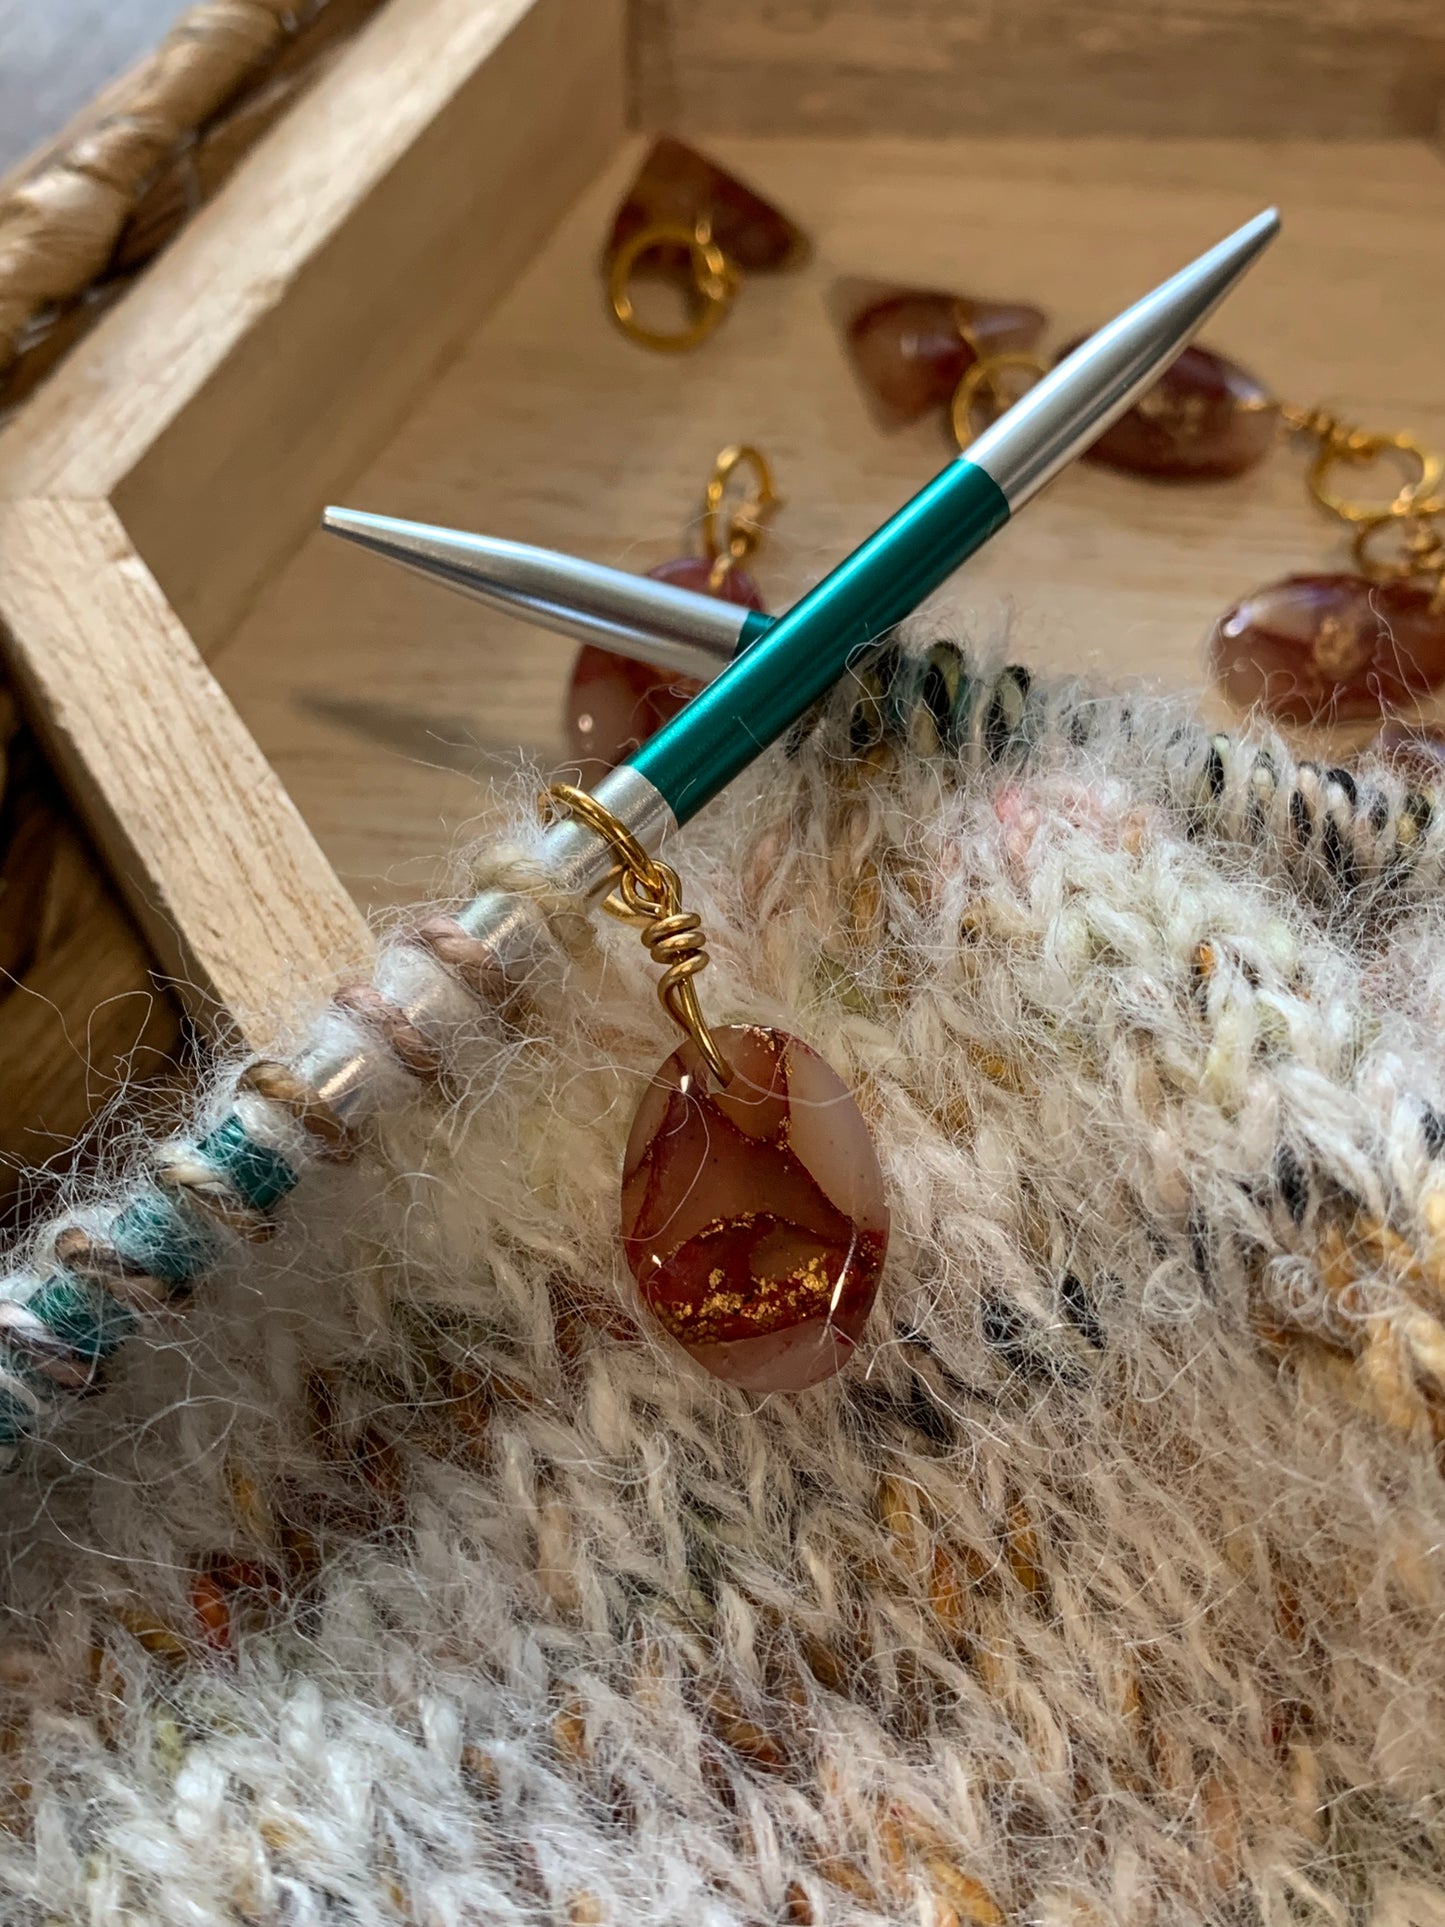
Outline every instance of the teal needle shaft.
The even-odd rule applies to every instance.
[[[776,620],[669,724],[628,760],[663,795],[680,824],[697,812],[835,683],[840,676],[1009,519],[1009,501],[993,476],[971,462],[958,460],[788,612]]]
[[[1279,221],[1271,209],[1236,232],[1095,334],[1035,386],[1000,420],[738,657],[625,765],[662,797],[678,823],[688,820],[787,729],[856,662],[1008,521],[1009,516],[1121,414],[1156,378],[1273,237]]]

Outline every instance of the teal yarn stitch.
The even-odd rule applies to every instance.
[[[109,1241],[121,1263],[177,1290],[186,1287],[215,1260],[223,1246],[222,1234],[196,1210],[186,1210],[184,1189],[176,1196],[154,1186],[133,1197],[109,1225]],[[44,1276],[22,1305],[74,1359],[98,1369],[139,1323],[131,1307],[84,1274],[57,1269]],[[250,1210],[264,1212],[295,1187],[298,1175],[280,1154],[253,1139],[234,1112],[196,1144],[194,1156],[220,1173]],[[36,1432],[56,1393],[51,1383],[7,1348],[0,1374],[0,1450],[17,1447]]]
[[[121,1258],[171,1287],[185,1287],[215,1258],[220,1247],[218,1234],[193,1211],[185,1211],[182,1200],[154,1188],[135,1198],[115,1219],[109,1235]],[[251,1138],[239,1116],[233,1113],[196,1145],[196,1155],[223,1175],[250,1209],[265,1212],[296,1186],[297,1174],[281,1155]]]
[[[109,1238],[121,1260],[173,1288],[188,1286],[213,1258],[219,1248],[216,1234],[195,1222],[192,1215],[184,1215],[169,1196],[155,1188],[142,1193],[121,1211],[110,1227]]]
[[[24,1309],[41,1321],[74,1354],[92,1365],[110,1356],[138,1322],[131,1309],[97,1284],[73,1274],[61,1272],[50,1275],[27,1301]]]
[[[232,1113],[223,1123],[199,1142],[196,1153],[224,1174],[248,1206],[257,1211],[267,1211],[291,1190],[298,1181],[298,1175],[280,1154],[250,1138],[239,1115]]]

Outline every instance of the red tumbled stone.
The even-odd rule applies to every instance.
[[[817,1053],[787,1033],[751,1026],[727,1026],[713,1033],[734,1074],[726,1090],[714,1085],[693,1042],[686,1042],[662,1065],[638,1108],[627,1145],[622,1184],[622,1234],[627,1259],[648,1309],[695,1361],[720,1378],[757,1392],[799,1391],[839,1371],[855,1350],[876,1295],[890,1227],[882,1174],[866,1123],[844,1084]]]
[[[1043,312],[1026,304],[990,301],[926,290],[883,289],[845,282],[838,299],[847,345],[862,380],[890,417],[903,424],[949,402],[965,372],[980,356],[1034,349],[1046,324]]]
[[[1296,722],[1369,718],[1430,688],[1445,675],[1445,611],[1435,606],[1429,590],[1404,582],[1375,583],[1354,574],[1309,574],[1288,577],[1245,598],[1217,622],[1210,642],[1211,663],[1230,697],[1244,708],[1257,704],[1274,717]]]
[[[1195,345],[1186,348],[1151,389],[1086,451],[1087,460],[1158,479],[1177,480],[1220,479],[1237,476],[1257,465],[1267,454],[1277,435],[1277,407],[1265,387],[1242,367],[1214,351]],[[1060,352],[1060,360],[1080,344],[1076,341]]]
[[[714,240],[733,263],[745,270],[756,271],[790,266],[807,256],[808,239],[796,225],[759,194],[704,155],[669,134],[655,141],[616,215],[608,244],[609,257],[642,228],[666,222],[692,231],[700,217],[709,222]]]
[[[581,765],[584,782],[591,782],[630,754],[674,716],[704,685],[698,680],[586,644],[576,658],[566,703],[567,732],[572,756]],[[711,564],[703,557],[678,557],[649,571],[652,578],[761,612],[765,605],[754,579],[743,568],[730,569],[717,589],[710,588]]]

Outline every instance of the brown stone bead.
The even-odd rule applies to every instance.
[[[1166,480],[1224,479],[1241,475],[1264,459],[1277,437],[1277,407],[1266,388],[1242,367],[1216,352],[1193,344],[1181,353],[1157,383],[1086,451],[1085,459],[1135,474]],[[1060,352],[1060,361],[1080,344],[1076,340]]]
[[[589,645],[582,647],[574,665],[566,703],[566,724],[571,755],[581,766],[584,783],[591,783],[630,754],[674,716],[704,685],[698,680]],[[734,566],[715,590],[711,586],[711,565],[703,556],[674,558],[647,572],[655,579],[758,611],[765,609],[759,588],[747,571]]]
[[[1033,350],[1046,323],[1042,311],[1026,304],[985,300],[938,291],[885,288],[872,284],[845,282],[835,292],[835,304],[851,357],[863,383],[890,420],[903,424],[948,404],[965,372],[983,354]]]
[[[1445,611],[1434,606],[1429,590],[1404,582],[1374,583],[1361,576],[1343,573],[1294,575],[1252,593],[1219,618],[1210,641],[1211,664],[1231,698],[1243,707],[1258,705],[1270,715],[1293,722],[1371,718],[1427,690],[1445,676]]]
[[[614,219],[607,250],[609,258],[642,228],[660,223],[680,224],[691,231],[701,215],[709,220],[714,240],[734,264],[746,271],[774,269],[799,263],[808,253],[808,238],[787,216],[715,162],[669,134],[655,140]],[[686,254],[679,249],[676,265],[685,265]],[[671,265],[659,254],[656,266]]]
[[[759,1392],[803,1390],[840,1370],[856,1348],[876,1295],[890,1227],[881,1169],[863,1116],[841,1080],[817,1053],[787,1033],[753,1026],[726,1026],[713,1033],[734,1074],[725,1090],[713,1082],[694,1043],[687,1041],[661,1067],[639,1105],[626,1149],[622,1187],[622,1233],[626,1256],[648,1309],[696,1362],[723,1380]]]

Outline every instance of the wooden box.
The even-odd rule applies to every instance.
[[[543,762],[555,755],[570,648],[413,580],[317,533],[327,500],[487,530],[642,569],[681,549],[714,451],[740,437],[768,449],[787,501],[760,570],[774,604],[784,604],[939,467],[948,449],[936,423],[885,437],[868,416],[830,329],[825,294],[845,272],[1028,298],[1050,310],[1056,342],[1107,314],[1270,199],[1283,206],[1286,235],[1210,332],[1291,399],[1445,439],[1445,364],[1439,353],[1445,167],[1438,145],[1445,19],[1435,0],[1349,5],[1022,0],[1006,10],[955,0],[392,0],[0,434],[0,616],[13,684],[149,949],[158,996],[177,992],[212,1026],[264,1043],[296,994],[366,952],[365,914],[429,890],[438,854],[485,810],[485,780],[524,746]],[[1292,570],[1345,565],[1338,532],[1309,509],[1296,453],[1238,482],[1184,490],[1073,470],[981,556],[952,597],[973,632],[1035,666],[1143,673],[1174,687],[1202,680],[1201,640],[1214,613],[1250,587]],[[609,325],[596,269],[604,228],[653,127],[668,124],[758,185],[811,231],[816,254],[803,272],[752,279],[721,332],[691,357],[648,355]],[[85,1039],[147,975],[143,950],[83,887],[63,935],[3,1006],[5,1147],[47,1153],[73,1087],[92,1100],[110,1088]]]

